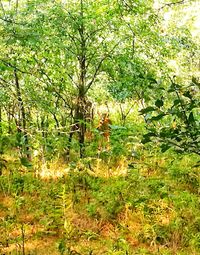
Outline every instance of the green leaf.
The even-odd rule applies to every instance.
[[[168,91],[169,93],[174,92],[177,90],[178,90],[182,87],[178,84],[173,83],[173,85],[172,83]]]
[[[164,113],[162,113],[158,115],[151,118],[152,121],[157,121],[163,118],[166,114]]]
[[[183,93],[184,96],[189,98],[192,99],[192,94],[191,96],[190,91],[187,91]]]
[[[173,88],[171,88],[166,92],[171,93],[175,91]]]
[[[188,121],[190,122],[188,123],[194,123],[195,121],[194,116],[192,111],[189,115]]]
[[[26,167],[27,167],[27,168],[32,166],[31,162],[27,159],[27,158],[24,157],[20,158],[21,164]]]
[[[158,90],[165,90],[163,91],[167,90],[163,87],[159,87]]]
[[[150,135],[149,137],[147,133],[146,135],[144,135],[142,140],[141,141],[142,144],[147,144],[145,143],[151,142]]]
[[[65,254],[64,253],[66,249],[66,244],[64,240],[62,239],[61,239],[58,245],[58,249],[61,254]]]
[[[192,77],[192,82],[199,87],[200,85],[200,84],[197,79],[196,77]]]
[[[143,139],[140,141],[144,144],[152,141],[151,140],[150,138],[152,137],[156,137],[157,135],[157,134],[153,132],[150,132],[148,133],[144,135],[143,134]]]
[[[156,138],[157,134],[153,132],[149,132],[148,134],[145,134],[149,137],[155,136]]]
[[[168,137],[169,133],[169,131],[163,128],[160,132],[159,136],[162,138]]]
[[[175,139],[177,142],[181,142],[182,138],[180,136],[176,135]]]
[[[157,84],[157,83],[156,79],[155,79],[151,77],[146,78],[149,80],[151,84]]]
[[[157,99],[155,103],[155,105],[159,108],[163,106],[164,104],[163,100],[159,99]]]
[[[141,110],[140,111],[141,114],[145,114],[156,110],[157,109],[151,106],[148,107]]]
[[[200,161],[199,161],[192,167],[200,167]]]
[[[150,138],[145,137],[145,139],[144,137],[141,141],[142,144],[147,144],[145,143],[151,142]]]
[[[185,118],[184,112],[180,111],[177,111],[176,116],[181,119],[184,120]]]
[[[161,147],[161,152],[163,153],[167,151],[171,146],[168,144],[162,144]]]
[[[179,99],[175,99],[173,103],[173,106],[176,106],[181,103],[181,100]]]

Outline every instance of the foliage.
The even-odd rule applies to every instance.
[[[0,254],[79,254],[83,255],[124,254],[180,255],[187,254],[199,254],[199,224],[199,153],[200,147],[199,126],[199,49],[198,12],[199,6],[193,1],[107,0],[72,0],[64,1],[38,0],[8,1],[0,0],[0,197],[0,231],[1,235]],[[110,126],[107,134],[98,131],[102,115],[106,115]]]
[[[160,142],[162,153],[172,147],[177,151],[181,153],[195,153],[200,155],[200,136],[199,127],[200,123],[199,114],[200,105],[199,96],[199,91],[200,85],[194,77],[189,86],[184,87],[177,84],[173,82],[169,88],[163,92],[163,96],[155,101],[154,105],[145,108],[141,110],[141,114],[143,114],[146,119],[147,123],[147,127],[148,133],[144,134],[143,143],[152,141],[156,142]]]

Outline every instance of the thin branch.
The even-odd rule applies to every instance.
[[[86,94],[88,90],[89,90],[97,76],[100,69],[102,65],[102,64],[106,58],[108,58],[110,55],[119,44],[121,41],[120,39],[120,41],[116,43],[110,51],[101,59],[95,69],[93,76],[91,80],[86,87],[85,92]]]
[[[48,80],[49,84],[54,85],[56,85],[45,71],[41,68],[40,68],[39,72],[45,76]],[[67,99],[63,99],[65,98],[59,93],[61,92],[59,92],[54,88],[53,92],[54,92],[62,99],[65,104],[65,106],[68,106],[70,110],[72,108],[70,104],[65,100]],[[39,80],[45,84],[46,84],[46,81],[43,81],[43,80],[39,78]],[[35,63],[39,63],[39,62],[34,56],[34,60],[37,62]],[[72,81],[73,82],[73,78],[70,76],[72,75],[67,74],[69,77],[70,79],[71,77]],[[76,84],[75,81],[74,83]]]
[[[6,89],[10,88],[9,89],[12,93],[12,88],[11,90],[12,84],[11,83],[0,77],[0,87],[2,87]]]
[[[78,88],[78,85],[74,80],[72,76],[72,74],[71,76],[68,72],[67,75],[75,86]]]
[[[81,40],[77,37],[76,36],[70,34],[70,33],[67,33],[67,34],[71,39],[73,41],[77,49],[78,49],[77,42],[76,41],[77,40],[79,43],[81,43]],[[75,39],[77,39],[75,40]]]
[[[172,139],[167,139],[168,142],[172,145],[180,149],[180,151],[185,152],[185,148],[177,143],[171,140]],[[194,153],[198,155],[200,155],[200,151],[198,149],[194,148],[195,149],[188,148],[188,151],[192,153]],[[165,140],[161,139],[158,140],[161,142],[166,143],[166,137]]]
[[[167,3],[163,5],[163,6],[158,9],[159,11],[167,7],[171,7],[172,6],[186,3],[186,1],[184,0],[179,0],[181,1]]]
[[[64,100],[64,97],[60,94],[61,93],[55,90],[54,91],[58,96],[58,98],[59,96],[61,100],[62,99],[65,104],[66,107],[67,105],[70,110],[74,109],[73,108],[67,101],[65,98]]]
[[[102,27],[95,30],[90,33],[86,33],[87,37],[86,35],[86,40],[90,39],[91,37],[92,36],[96,34],[98,32],[104,30],[107,26],[106,25]]]
[[[9,82],[4,79],[0,77],[0,81],[4,83],[1,84],[5,83],[9,85],[11,85]],[[6,85],[1,85],[4,86]]]
[[[17,15],[18,12],[19,2],[20,1],[16,0],[16,2],[15,9]]]
[[[72,53],[73,55],[77,55],[78,54],[69,47],[65,46],[65,49]],[[78,49],[76,46],[75,47]]]
[[[85,92],[86,94],[88,90],[89,90],[93,83],[100,69],[103,62],[108,56],[107,55],[103,57],[100,61],[96,68],[92,78],[90,82],[89,83],[86,88]]]
[[[0,59],[0,61],[2,61],[5,65],[14,69],[17,71],[21,72],[20,73],[32,75],[32,73],[27,71],[25,71],[17,67],[13,64],[11,64],[11,63],[4,60],[5,59]]]
[[[78,85],[74,80],[72,76],[72,75],[67,72],[66,73],[67,75],[73,84],[77,87],[78,87]],[[59,66],[56,62],[55,64],[56,66],[60,68],[60,64]]]
[[[133,109],[135,102],[132,104],[131,105],[127,112],[126,111],[126,115],[127,117],[132,109]]]
[[[0,4],[2,11],[4,14],[5,16],[5,11],[2,1],[0,0]]]
[[[17,25],[22,25],[23,26],[27,25],[27,23],[19,22],[17,22],[10,18],[6,18],[0,17],[0,21],[1,20],[5,22]]]
[[[90,64],[93,59],[93,58],[98,51],[100,46],[105,42],[106,38],[102,38],[104,39],[98,44],[97,49],[97,50],[93,52],[93,53],[88,56],[86,56],[87,63],[86,66],[86,70],[88,68]]]
[[[120,15],[122,20],[123,20],[130,30],[132,34],[132,52],[134,56],[135,50],[135,41],[136,35],[130,23],[126,21],[122,12],[123,11],[120,11]]]
[[[14,20],[6,18],[0,17],[0,21],[1,20],[8,23],[19,25],[25,25],[25,23],[19,23],[14,21]]]

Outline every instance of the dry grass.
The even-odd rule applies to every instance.
[[[38,208],[33,211],[29,211],[30,206],[34,207],[41,198],[41,193],[36,190],[31,194],[23,193],[19,195],[30,201],[22,207],[20,211],[16,211],[15,197],[11,195],[5,194],[0,195],[1,208],[0,213],[0,220],[2,224],[0,228],[2,242],[0,248],[0,254],[16,254],[22,251],[22,238],[21,224],[24,223],[25,235],[25,249],[27,254],[48,255],[58,255],[58,244],[61,238],[65,238],[70,249],[78,252],[82,255],[88,255],[91,249],[94,255],[112,254],[111,250],[120,239],[123,239],[132,252],[136,251],[141,248],[146,250],[153,254],[163,254],[170,249],[176,254],[179,247],[181,236],[178,231],[173,233],[173,241],[168,248],[156,243],[156,238],[152,237],[154,233],[151,226],[156,225],[167,227],[177,216],[171,204],[162,199],[155,199],[145,203],[152,212],[148,218],[144,214],[143,208],[139,206],[135,208],[127,203],[114,220],[110,220],[105,217],[90,217],[86,210],[85,205],[87,198],[83,196],[74,208],[71,193],[65,195],[65,201],[66,210],[64,211],[62,216],[58,216],[59,227],[50,229],[42,223],[41,218],[49,220],[48,212],[42,211]],[[88,169],[86,164],[80,160],[72,171],[78,172],[85,171],[91,175],[96,177],[107,178],[119,176],[127,176],[128,161],[123,157],[112,161],[111,159],[104,160],[99,158],[95,159],[91,159],[91,169]],[[61,160],[47,162],[38,162],[36,165],[37,175],[44,184],[44,186],[48,191],[48,185],[51,181],[56,186],[58,182],[56,180],[63,176],[68,174],[71,170],[69,165]],[[164,159],[154,158],[148,165],[140,159],[141,168],[140,171],[141,176],[148,178],[155,177],[159,178],[162,174],[162,168],[166,168],[166,163]],[[9,218],[17,215],[16,221],[5,228],[5,225]],[[7,158],[9,167],[15,164],[14,158]],[[140,239],[146,236],[151,238],[151,242],[145,242]],[[22,171],[26,173],[24,167],[19,166]],[[7,239],[9,239],[9,246],[7,247]],[[188,161],[183,161],[182,164],[186,163],[189,164]],[[88,191],[87,196],[91,196]]]
[[[54,237],[46,237],[39,240],[32,240],[30,239],[25,242],[25,248],[26,254],[49,255],[58,255],[60,254],[57,249],[56,245],[57,239]],[[20,254],[22,251],[22,245],[19,243],[12,243],[14,244],[10,244],[9,247],[3,248],[0,250],[1,252],[1,254]]]

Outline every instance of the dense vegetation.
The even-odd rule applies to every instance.
[[[200,109],[199,16],[200,6],[198,1],[102,0],[70,0],[66,1],[36,0],[8,1],[0,0],[0,197],[0,254],[70,254],[93,255],[108,254],[112,255],[139,254],[176,254],[183,255],[200,253],[200,203],[199,199],[200,167]]]

